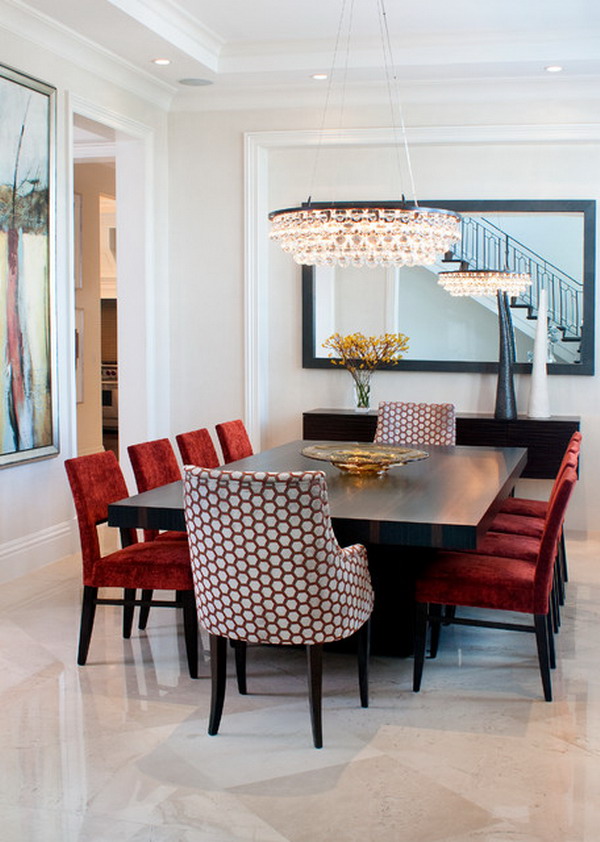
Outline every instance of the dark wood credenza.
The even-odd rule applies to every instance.
[[[566,446],[572,434],[580,428],[580,417],[555,416],[545,419],[518,418],[512,421],[496,420],[493,415],[458,413],[456,420],[457,444],[508,447],[527,447],[529,459],[522,478],[543,479],[553,479],[557,472]],[[341,409],[315,409],[303,413],[303,439],[343,441],[372,441],[376,429],[377,415],[376,410],[364,413]]]

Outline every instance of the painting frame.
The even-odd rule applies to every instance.
[[[0,468],[55,457],[59,451],[56,362],[55,219],[56,185],[56,87],[0,63],[0,103],[4,117],[0,129],[0,344],[4,358],[0,374]]]

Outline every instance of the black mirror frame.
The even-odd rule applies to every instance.
[[[585,326],[580,349],[580,361],[576,363],[548,363],[548,374],[593,375],[595,359],[595,263],[596,245],[596,200],[550,200],[432,201],[421,201],[423,206],[443,208],[465,213],[482,212],[551,212],[556,213],[567,212],[583,214],[583,322]],[[315,356],[315,299],[314,295],[315,267],[302,265],[302,368],[334,369],[329,358],[323,358]],[[448,360],[401,360],[396,363],[381,365],[381,369],[404,371],[431,371],[497,373],[499,363],[490,361],[483,362]],[[531,373],[531,363],[514,363],[515,373]]]

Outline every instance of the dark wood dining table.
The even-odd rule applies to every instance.
[[[326,474],[333,527],[341,544],[362,543],[367,546],[376,599],[373,627],[373,649],[383,654],[407,655],[412,649],[412,592],[415,574],[431,552],[437,549],[475,549],[503,501],[510,493],[524,469],[527,461],[527,449],[460,446],[448,447],[424,446],[427,458],[391,468],[381,476],[357,476],[344,473],[329,463],[303,456],[305,446],[328,443],[298,440],[262,452],[222,467],[228,470],[268,471],[323,470]],[[110,526],[170,530],[185,530],[182,483],[177,481],[109,505],[108,522]]]

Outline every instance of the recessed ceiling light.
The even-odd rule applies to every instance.
[[[152,60],[152,62],[157,65],[164,66],[171,64],[171,60],[167,58],[156,58]]]
[[[559,65],[550,65],[545,67],[546,72],[555,73],[563,71],[563,67]]]
[[[208,86],[214,84],[211,80],[200,78],[196,78],[192,77],[190,78],[184,78],[179,80],[179,84],[186,86],[198,86],[196,87],[204,86]]]
[[[318,81],[322,81],[327,79],[328,75],[324,73],[316,73],[311,76],[311,78]]]

